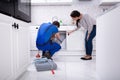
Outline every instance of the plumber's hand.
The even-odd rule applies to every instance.
[[[55,39],[55,35],[54,33],[51,37],[51,40],[54,40]]]

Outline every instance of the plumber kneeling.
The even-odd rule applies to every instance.
[[[60,23],[58,21],[54,21],[51,23],[45,23],[41,24],[38,30],[36,41],[36,46],[38,49],[39,50],[43,51],[42,52],[42,57],[47,57],[49,59],[53,59],[51,58],[55,53],[55,52],[59,51],[61,48],[60,44],[54,41],[55,38],[59,40],[60,40],[60,35],[58,29],[60,27]]]

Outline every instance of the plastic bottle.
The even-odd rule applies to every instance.
[[[59,21],[60,25],[64,25],[63,24],[62,20]]]

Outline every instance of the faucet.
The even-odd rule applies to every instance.
[[[52,23],[54,21],[58,21],[58,17],[57,16],[53,16],[55,17],[52,17]]]

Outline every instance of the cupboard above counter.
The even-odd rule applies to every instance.
[[[17,19],[27,22],[31,22],[31,4],[30,0],[0,0],[0,13],[7,15],[11,17],[11,16]]]
[[[120,3],[120,0],[100,0],[100,6],[112,6],[117,4]]]

